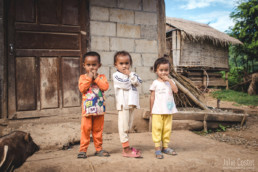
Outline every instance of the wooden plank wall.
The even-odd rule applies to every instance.
[[[220,72],[218,71],[213,71],[211,70],[207,71],[206,70],[207,74],[202,70],[194,71],[192,71],[188,70],[187,74],[185,74],[190,80],[194,82],[195,85],[199,87],[200,86],[226,86],[226,81],[222,78],[222,74],[217,72]],[[207,75],[208,73],[208,76]]]

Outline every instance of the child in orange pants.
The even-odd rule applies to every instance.
[[[92,130],[92,135],[96,151],[95,154],[97,156],[106,156],[104,157],[110,156],[108,152],[102,149],[102,137],[104,122],[105,106],[104,97],[104,93],[109,87],[108,82],[104,74],[98,74],[97,71],[100,66],[101,68],[100,55],[95,52],[89,52],[84,55],[84,60],[83,66],[86,71],[86,74],[81,75],[79,79],[79,89],[82,94],[82,108],[81,131],[80,150],[77,158],[87,158],[86,152],[88,147],[90,143],[90,133]]]

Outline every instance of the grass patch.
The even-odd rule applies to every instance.
[[[209,129],[206,133],[204,130],[198,131],[193,131],[194,133],[198,135],[205,136],[205,135],[217,132],[224,132],[228,129],[226,128],[230,128],[230,126],[224,126],[221,124],[220,123],[217,129]]]
[[[222,100],[224,100],[239,103],[237,104],[245,105],[258,106],[258,97],[257,95],[253,95],[251,96],[246,93],[234,91],[232,90],[222,90],[218,91],[212,92],[212,96],[215,98]]]

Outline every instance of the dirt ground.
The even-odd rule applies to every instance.
[[[169,146],[173,147],[177,151],[178,155],[174,156],[165,155],[163,160],[156,159],[154,155],[153,142],[152,144],[151,133],[134,133],[130,135],[130,141],[132,145],[140,149],[144,155],[142,159],[123,158],[121,152],[121,146],[119,142],[118,134],[108,134],[104,135],[104,148],[110,152],[111,156],[107,158],[94,156],[94,147],[91,143],[87,153],[89,158],[85,159],[77,159],[76,156],[77,155],[79,146],[75,146],[68,150],[58,150],[40,151],[27,160],[27,162],[19,169],[16,171],[43,171],[94,171],[98,172],[105,171],[129,171],[127,172],[143,171],[216,171],[241,169],[242,170],[257,170],[258,163],[258,156],[256,151],[251,150],[235,145],[231,145],[194,134],[189,131],[174,131],[171,136],[171,142]]]
[[[32,125],[31,120],[23,121],[23,126],[18,125],[19,121],[12,121],[7,127],[3,129],[3,133],[7,133],[13,130],[17,129],[30,132],[35,142],[41,146],[41,150],[28,159],[21,168],[17,169],[16,172],[34,171],[38,172],[75,171],[145,171],[218,171],[258,171],[258,107],[238,106],[234,105],[234,103],[221,101],[220,107],[225,108],[230,108],[243,110],[251,114],[247,119],[246,125],[242,127],[238,125],[228,129],[226,132],[219,132],[206,135],[198,135],[193,132],[184,130],[177,130],[172,132],[169,146],[173,148],[177,151],[178,155],[174,156],[165,155],[163,160],[156,159],[154,153],[154,146],[150,132],[138,133],[130,133],[130,142],[132,146],[141,149],[144,158],[138,159],[128,158],[122,157],[122,150],[118,134],[109,131],[114,131],[115,124],[110,119],[116,115],[111,113],[105,116],[105,124],[103,138],[103,148],[111,153],[111,157],[98,157],[94,156],[95,149],[92,141],[87,153],[88,159],[76,159],[79,147],[78,142],[80,135],[80,118],[76,115],[72,115],[60,117],[44,118],[34,120]],[[206,93],[205,101],[208,106],[216,107],[218,102]],[[67,143],[66,149],[62,150],[66,144]],[[75,145],[67,145],[72,142]]]
[[[253,149],[251,150],[258,151],[258,107],[247,106],[241,105],[241,106],[233,102],[229,102],[223,101],[220,103],[220,107],[223,108],[231,109],[235,109],[235,111],[245,111],[245,113],[249,114],[249,115],[246,122],[244,126],[236,125],[230,128],[227,128],[226,132],[217,132],[206,135],[206,137],[233,145],[240,145],[244,148]],[[216,107],[217,105],[217,100],[213,98],[208,94],[206,94],[206,101],[208,106]]]

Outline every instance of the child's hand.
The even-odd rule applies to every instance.
[[[94,79],[96,79],[98,75],[97,71],[96,70],[92,70],[93,78]]]
[[[161,79],[164,81],[169,81],[170,80],[168,76],[164,75],[165,76],[161,76]]]
[[[94,75],[93,72],[89,71],[91,72],[87,73],[87,76],[93,79]]]
[[[124,73],[125,75],[129,75],[131,73],[130,70],[126,69],[125,68]]]

